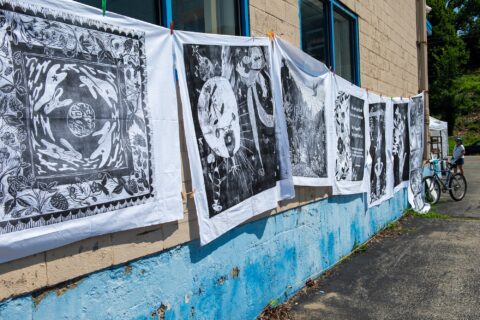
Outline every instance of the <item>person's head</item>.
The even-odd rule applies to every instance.
[[[455,139],[455,141],[457,145],[461,145],[462,143],[462,138],[458,137]]]

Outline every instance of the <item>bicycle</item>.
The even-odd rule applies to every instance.
[[[452,173],[452,169],[457,165],[444,161],[440,162],[437,158],[429,161],[430,170],[433,174],[431,176],[427,176],[422,179],[422,182],[424,186],[426,203],[434,204],[438,203],[441,193],[449,191],[451,198],[456,201],[461,201],[464,197],[467,191],[467,182],[464,176],[459,173]],[[446,169],[442,168],[444,163],[446,163]],[[445,179],[441,179],[444,174],[446,175]],[[437,168],[441,165],[440,169]]]

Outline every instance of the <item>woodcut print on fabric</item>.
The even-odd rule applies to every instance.
[[[296,72],[295,67],[289,66],[289,62],[283,58],[282,63],[281,75],[283,95],[283,102],[286,118],[292,168],[293,176],[304,177],[323,178],[327,178],[327,150],[326,135],[325,112],[325,102],[324,79],[312,78],[310,83],[304,83]]]
[[[410,149],[409,129],[408,120],[408,103],[394,103],[393,106],[394,119],[393,126],[393,150],[392,148],[394,164],[394,186],[398,186],[402,182],[409,180],[409,171]]]
[[[365,118],[363,109],[364,107],[364,100],[342,91],[340,91],[336,97],[335,106],[335,125],[337,140],[336,177],[336,181],[363,181],[365,161]]]
[[[387,175],[386,138],[385,120],[386,104],[384,103],[373,103],[369,105],[370,145],[370,149],[369,151],[372,161],[370,176],[370,203],[372,203],[386,195]]]
[[[423,168],[422,164],[423,156],[423,142],[424,134],[423,130],[424,122],[424,115],[423,96],[412,97],[409,110],[410,122],[410,147],[411,145],[410,154],[410,181],[409,185],[413,200],[412,206],[417,210],[422,210],[425,206],[423,187],[422,181],[423,175]]]
[[[153,196],[151,181],[150,141],[146,103],[146,89],[144,38],[142,33],[117,28],[87,19],[34,6],[13,6],[7,1],[0,1],[0,200],[0,234],[93,215],[144,202]]]
[[[274,109],[268,51],[268,47],[256,46],[229,46],[184,44],[184,59],[189,95],[206,191],[210,218],[252,196],[275,186],[279,176],[276,151]]]

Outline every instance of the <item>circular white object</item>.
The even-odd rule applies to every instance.
[[[240,128],[237,102],[232,88],[228,80],[222,77],[213,77],[206,82],[202,88],[197,105],[199,124],[206,141],[214,153],[224,158],[229,158],[235,155],[240,146]]]
[[[74,103],[69,109],[67,116],[67,121],[68,127],[73,135],[80,137],[85,137],[89,135],[94,131],[95,127],[95,113],[93,109],[89,104],[83,103]]]

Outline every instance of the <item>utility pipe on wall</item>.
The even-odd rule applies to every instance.
[[[418,82],[419,92],[424,92],[424,152],[423,156],[424,160],[428,160],[430,157],[430,150],[429,119],[430,115],[429,108],[428,79],[428,62],[427,29],[426,8],[427,10],[426,0],[416,0],[417,40],[417,49],[418,71]]]

